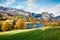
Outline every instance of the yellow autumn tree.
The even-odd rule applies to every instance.
[[[55,22],[51,22],[51,27],[57,26],[58,24],[58,23],[54,21]]]
[[[48,21],[46,20],[44,20],[44,25],[47,26],[48,25]]]
[[[4,31],[8,30],[9,23],[6,21],[5,20],[2,24],[1,30],[2,29]]]
[[[29,18],[30,23],[31,22],[32,22],[36,21],[32,18]]]
[[[15,29],[25,28],[26,26],[26,24],[23,19],[18,19],[15,26]]]
[[[13,27],[16,29],[20,29],[20,23],[21,19],[20,19],[16,21],[16,25]]]
[[[34,18],[29,18],[29,21],[32,23],[34,23],[34,27],[32,28],[36,28],[36,26],[37,20]]]
[[[34,24],[34,28],[36,28],[36,26],[37,20],[35,19],[33,19]]]
[[[26,20],[24,19],[22,19],[21,24],[21,28],[24,28],[25,30],[26,26]]]

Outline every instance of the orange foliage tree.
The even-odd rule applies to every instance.
[[[34,18],[29,18],[30,22],[33,23],[34,23],[34,28],[36,28],[36,24],[37,20]]]
[[[18,29],[22,28],[26,28],[26,21],[25,23],[23,19],[18,19],[15,26],[15,30],[17,27]]]
[[[8,30],[9,23],[6,21],[5,20],[2,24],[1,30],[2,29],[4,31]]]
[[[57,26],[58,24],[58,22],[51,22],[51,27]]]
[[[47,26],[48,24],[48,20],[44,20],[44,25]]]

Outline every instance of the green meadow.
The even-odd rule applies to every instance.
[[[60,28],[49,28],[44,30],[40,29],[26,29],[22,30],[24,29],[20,30],[15,30],[3,32],[0,32],[0,40],[60,40]]]

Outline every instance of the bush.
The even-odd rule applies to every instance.
[[[24,20],[20,19],[18,20],[17,21],[15,26],[15,30],[17,28],[18,29],[22,28],[26,28],[26,22],[25,24]]]
[[[9,24],[7,21],[4,21],[2,24],[1,30],[2,29],[4,31],[8,30]]]

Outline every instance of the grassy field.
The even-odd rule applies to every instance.
[[[24,30],[15,30],[4,32],[0,32],[0,40],[60,40],[60,28],[49,28],[45,30],[39,29],[30,29],[26,30],[28,29]]]

